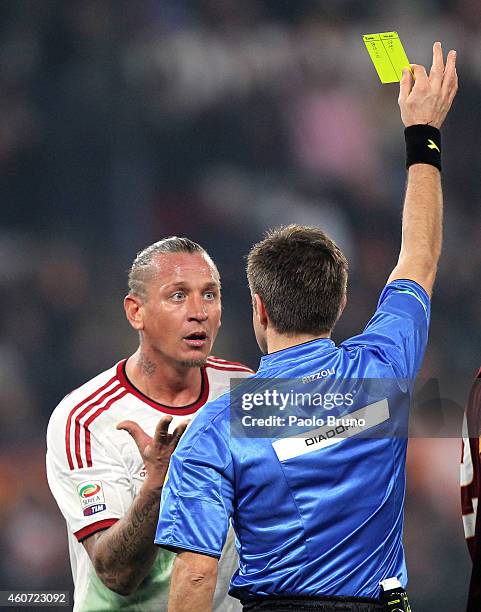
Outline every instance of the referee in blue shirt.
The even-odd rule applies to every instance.
[[[240,565],[231,582],[231,594],[242,600],[245,611],[353,611],[410,610],[403,592],[407,579],[402,541],[406,438],[401,435],[382,435],[387,424],[394,422],[394,432],[405,431],[407,421],[399,407],[408,401],[411,384],[421,364],[428,336],[430,301],[442,240],[441,144],[439,131],[457,91],[455,52],[449,52],[445,66],[441,44],[434,43],[431,73],[416,64],[402,75],[399,100],[406,138],[408,175],[399,259],[380,297],[377,310],[362,333],[337,347],[329,338],[346,302],[347,262],[341,251],[321,230],[293,225],[269,233],[249,254],[247,272],[253,300],[253,323],[258,343],[264,354],[257,374],[246,384],[261,385],[264,380],[296,379],[304,381],[326,376],[331,380],[388,379],[396,382],[393,396],[364,407],[366,427],[381,434],[366,438],[355,427],[342,436],[330,437],[326,429],[316,428],[302,436],[242,437],[231,435],[229,394],[217,399],[200,412],[182,439],[172,459],[168,481],[163,492],[155,543],[177,552],[170,589],[169,612],[210,612],[219,558],[231,519],[238,539]],[[347,416],[358,414],[356,402]]]

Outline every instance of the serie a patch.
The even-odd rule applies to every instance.
[[[86,481],[77,485],[77,488],[80,499],[82,510],[84,516],[90,516],[100,512],[106,509],[105,498],[101,481]]]

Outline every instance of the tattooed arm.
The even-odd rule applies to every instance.
[[[134,439],[142,456],[147,474],[145,481],[126,514],[108,530],[96,533],[82,542],[93,564],[98,576],[108,588],[124,596],[132,594],[148,574],[154,563],[157,553],[157,548],[153,543],[159,511],[160,497],[170,458],[180,438],[186,427],[186,423],[179,424],[173,434],[167,434],[171,417],[163,417],[158,423],[153,439],[149,436],[133,421],[123,421],[116,428],[126,430]]]
[[[158,515],[161,487],[150,489],[144,485],[127,512],[120,520],[107,530],[93,534],[83,542],[98,576],[108,588],[124,596],[132,594],[151,570],[157,554],[157,548],[153,543]]]

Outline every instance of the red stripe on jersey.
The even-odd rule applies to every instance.
[[[109,386],[115,381],[115,376],[108,381],[103,385],[96,390],[90,395],[81,402],[73,407],[68,416],[66,426],[66,435],[65,439],[66,445],[66,451],[69,467],[72,471],[74,468],[70,447],[70,430],[71,422],[73,415],[77,409],[81,407],[86,403],[92,400],[97,394],[101,392]]]
[[[77,463],[79,468],[83,467],[80,448],[80,434],[81,430],[80,419],[84,417],[88,412],[97,406],[108,398],[114,393],[118,391],[122,386],[118,384],[89,404],[76,416],[75,421],[75,455],[77,459]]]
[[[217,370],[229,372],[245,372],[249,373],[254,374],[254,371],[246,367],[222,366],[218,364],[215,364],[207,362],[205,367],[208,367]]]
[[[201,387],[201,392],[199,397],[194,403],[180,407],[166,406],[159,403],[146,396],[129,381],[124,371],[126,359],[118,364],[117,369],[117,378],[125,389],[143,402],[163,413],[173,415],[179,415],[183,416],[193,414],[206,403],[209,395],[209,382],[205,366],[200,368],[202,380]]]
[[[90,440],[90,434],[89,425],[102,413],[111,407],[115,402],[119,400],[127,394],[127,390],[124,390],[123,392],[116,396],[110,399],[105,406],[100,408],[88,418],[85,422],[83,426],[85,434],[85,448],[87,467],[92,467],[91,449]]]
[[[253,372],[253,370],[244,364],[243,363],[226,360],[211,356],[210,355],[207,359],[207,363],[211,362],[220,365],[224,364],[226,365],[230,365],[244,368],[245,369]]]
[[[476,561],[476,553],[477,549],[480,545],[481,537],[473,500],[481,498],[481,471],[480,448],[481,418],[481,369],[478,376],[471,389],[468,400],[466,414],[467,433],[468,441],[462,441],[462,452],[461,463],[463,466],[465,454],[469,453],[469,457],[471,465],[462,468],[463,480],[470,475],[465,471],[472,470],[471,477],[471,481],[461,487],[461,504],[463,516],[475,515],[470,518],[474,523],[474,537],[466,537],[469,551],[473,560]],[[481,556],[478,555],[478,565],[481,560]],[[481,603],[481,590],[479,602]]]
[[[467,538],[468,547],[473,562],[467,601],[466,612],[478,612],[481,608],[481,518],[479,514],[481,510],[477,504],[481,497],[481,468],[480,445],[481,419],[481,370],[480,370],[470,392],[466,414],[469,440],[469,448],[471,452],[472,474],[472,481],[461,488],[463,515],[468,515],[471,522],[467,535],[472,535],[474,530],[474,537]]]
[[[106,529],[116,523],[119,519],[116,518],[112,519],[105,519],[91,524],[74,533],[75,536],[79,542],[98,531]]]

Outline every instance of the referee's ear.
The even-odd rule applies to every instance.
[[[261,298],[258,294],[254,294],[253,307],[254,305],[254,317],[256,317],[261,327],[265,329],[267,328],[269,322],[269,318],[264,304]]]
[[[338,321],[342,315],[345,308],[347,304],[347,295],[348,294],[344,293],[343,297],[342,297],[338,312],[335,325]]]

